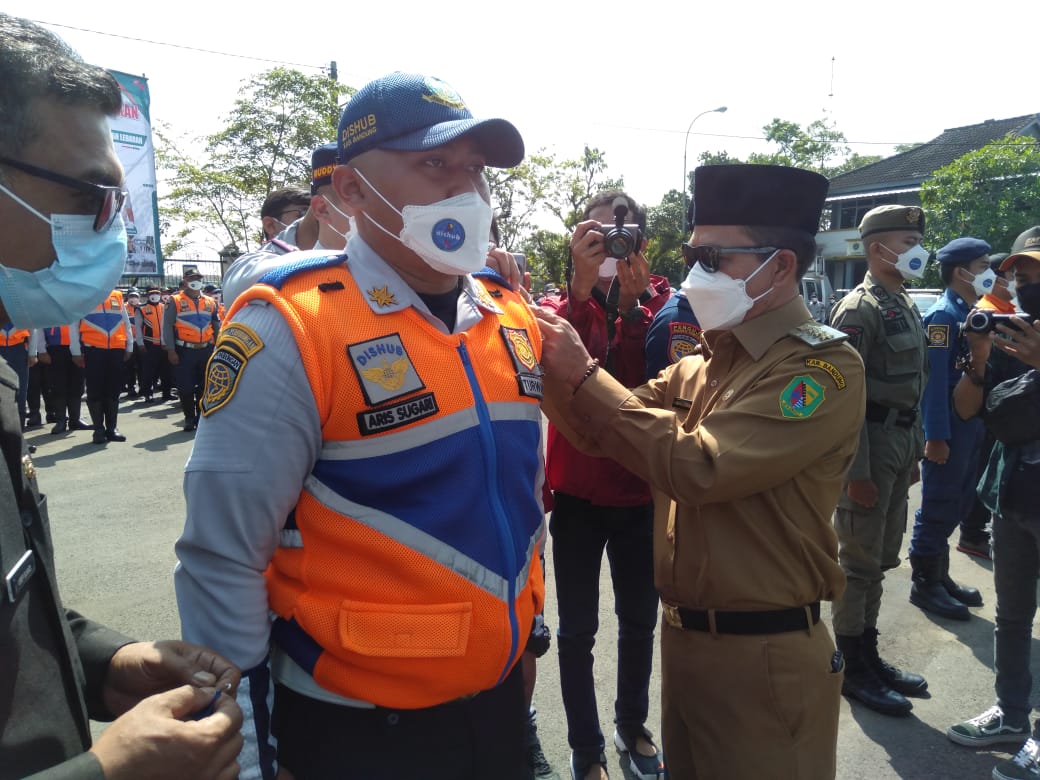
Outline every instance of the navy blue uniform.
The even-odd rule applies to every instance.
[[[655,316],[647,332],[645,352],[646,358],[646,377],[648,381],[656,377],[661,370],[693,352],[694,348],[700,343],[702,330],[684,293],[680,292],[670,297]]]
[[[950,454],[946,464],[938,464],[925,459],[922,464],[922,504],[916,514],[910,549],[910,555],[939,556],[946,550],[949,536],[971,510],[975,494],[975,477],[984,432],[983,423],[977,418],[966,421],[960,419],[953,408],[952,391],[963,373],[954,365],[961,352],[960,327],[971,308],[953,289],[947,289],[944,294],[924,315],[930,373],[921,404],[925,441],[943,440],[949,444]]]

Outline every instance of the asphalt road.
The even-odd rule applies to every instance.
[[[64,603],[135,637],[168,638],[180,635],[172,584],[173,544],[183,525],[182,469],[192,447],[192,436],[179,430],[180,412],[173,404],[123,403],[119,425],[129,441],[101,446],[91,444],[89,431],[52,437],[46,428],[27,433],[27,440],[39,448],[34,457],[42,489],[47,495]],[[993,701],[992,649],[994,601],[990,564],[953,552],[952,576],[983,591],[985,603],[968,623],[961,623],[930,617],[908,603],[909,568],[906,563],[888,575],[880,628],[882,655],[899,666],[926,675],[930,685],[930,698],[914,699],[914,712],[910,718],[887,718],[843,700],[839,732],[838,778],[937,780],[951,778],[989,778],[992,765],[1009,754],[991,750],[974,751],[947,741],[946,727],[985,710]],[[547,755],[562,777],[567,777],[568,748],[554,649],[541,660],[535,698],[541,737]],[[595,669],[601,716],[613,776],[620,777],[616,756],[611,748],[616,624],[607,565],[602,572],[599,638]],[[649,727],[659,734],[659,665],[655,664]],[[547,582],[547,622],[556,626],[551,563]],[[1040,678],[1040,647],[1033,653],[1035,677]],[[747,750],[754,750],[755,734],[746,734]],[[917,489],[911,495],[912,509],[920,499]]]

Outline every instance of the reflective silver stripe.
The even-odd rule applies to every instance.
[[[500,600],[507,601],[509,589],[507,581],[499,575],[447,544],[393,516],[345,499],[312,475],[309,475],[303,487],[325,506],[333,511],[352,518],[358,522],[402,544],[443,565]]]
[[[532,556],[538,553],[536,549],[541,537],[541,525],[531,538],[528,545],[525,558],[526,562],[524,566],[518,574],[515,584],[515,591],[518,595],[523,588],[527,581],[532,563]]]
[[[302,535],[298,529],[283,529],[280,533],[279,547],[283,548],[302,549],[303,545]]]
[[[325,443],[319,456],[319,460],[358,460],[399,453],[446,438],[451,435],[478,426],[478,419],[475,409],[468,408],[409,429],[375,438],[345,441],[330,441]]]
[[[320,460],[358,460],[395,454],[438,441],[479,425],[476,409],[468,408],[421,425],[375,438],[345,441],[330,441],[325,443],[319,456]],[[541,412],[538,404],[519,402],[506,402],[488,404],[489,415],[493,421],[518,420],[540,423]]]

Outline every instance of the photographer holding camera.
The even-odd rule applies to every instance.
[[[561,691],[567,717],[572,778],[606,778],[606,759],[595,694],[592,649],[597,629],[599,574],[604,548],[609,558],[618,619],[616,724],[615,745],[627,758],[637,778],[656,778],[663,770],[660,755],[646,724],[658,602],[652,569],[653,515],[649,485],[612,460],[584,455],[550,424],[547,443],[547,477],[555,498],[550,520],[559,620],[558,637]],[[650,274],[644,251],[645,209],[622,191],[601,192],[589,201],[570,241],[571,265],[567,293],[546,298],[541,305],[565,318],[575,327],[591,357],[628,388],[638,386],[645,380],[645,337],[652,318],[670,296],[668,279]]]
[[[957,744],[976,746],[1026,742],[1014,758],[997,765],[992,776],[998,779],[1040,778],[1040,729],[1030,729],[1031,694],[1030,649],[1040,562],[1040,412],[1040,272],[1040,249],[1009,255],[1000,266],[1001,272],[1013,267],[1019,304],[1025,313],[1006,324],[998,321],[993,332],[965,332],[970,348],[963,375],[954,390],[953,399],[958,416],[966,419],[981,416],[996,440],[977,491],[982,502],[992,513],[993,566],[996,600],[994,653],[996,704],[978,716],[949,728],[946,735]]]

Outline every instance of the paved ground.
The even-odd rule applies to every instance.
[[[180,412],[173,406],[124,402],[119,425],[129,440],[124,444],[92,445],[88,431],[52,438],[45,429],[29,432],[27,439],[39,447],[34,457],[43,491],[47,493],[64,602],[132,635],[148,638],[178,636],[179,627],[172,587],[173,544],[184,522],[181,471],[192,446],[192,436],[179,430]],[[994,602],[990,566],[954,552],[951,571],[958,580],[982,589],[986,603],[967,624],[934,619],[908,604],[909,572],[906,564],[888,575],[888,595],[882,613],[882,651],[890,661],[927,676],[932,697],[916,700],[912,718],[889,719],[843,701],[838,745],[838,778],[912,778],[916,780],[988,777],[993,764],[1007,753],[971,750],[951,744],[943,735],[948,725],[980,712],[992,703],[992,630]],[[535,699],[546,754],[565,778],[567,762],[566,726],[558,691],[558,673],[553,650],[542,661]],[[615,666],[611,638],[617,635],[609,579],[604,565],[596,674],[603,728],[610,739]],[[659,678],[655,671],[651,699],[650,728],[659,732]],[[550,564],[546,620],[555,625],[553,590]],[[1034,651],[1034,675],[1040,678],[1040,650]],[[749,750],[754,750],[755,734],[746,735]],[[614,752],[607,750],[613,770],[617,765]]]

